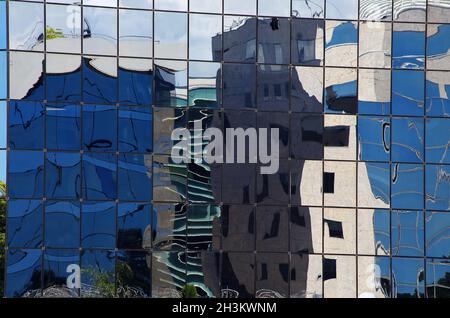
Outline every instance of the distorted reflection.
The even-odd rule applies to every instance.
[[[427,115],[432,116],[450,117],[450,72],[428,71],[426,77],[427,75],[426,86],[426,109]]]
[[[437,210],[450,211],[450,194],[448,190],[450,181],[450,167],[445,165],[426,165],[426,208],[432,210]]]
[[[393,27],[392,54],[393,63],[392,64],[394,68],[409,69],[423,69],[425,64],[425,26],[418,24],[395,23]]]
[[[390,210],[374,209],[358,209],[358,239],[357,243],[358,249],[358,254],[367,255],[374,255],[389,256],[391,253],[390,235],[391,231],[390,220]]]
[[[81,19],[75,18],[68,20],[68,15],[75,17],[78,15],[81,16],[81,7],[72,5],[56,5],[46,4],[46,50],[52,52],[81,53]]]
[[[424,259],[404,258],[392,258],[392,297],[397,298],[424,298],[424,281],[425,277],[424,266]]]
[[[312,65],[323,65],[324,28],[324,21],[319,20],[297,19],[292,19],[291,50],[291,60],[293,64]]]
[[[358,119],[359,157],[361,160],[368,161],[383,161],[388,162],[390,158],[390,128],[391,126],[389,117],[382,117],[360,116]]]
[[[359,0],[359,14],[361,20],[382,21],[388,21],[392,20],[392,4],[393,4],[392,0],[379,0],[375,1],[371,0]]]
[[[419,71],[397,70],[392,71],[392,114],[396,115],[400,115],[423,116],[424,110],[424,72]]]
[[[324,298],[355,298],[356,296],[356,257],[352,256],[325,256],[323,260]]]
[[[392,249],[392,255],[397,256],[417,256],[419,257],[424,255],[424,216],[422,211],[392,211],[391,221]]]
[[[9,200],[8,215],[7,221],[8,233],[7,241],[9,246],[13,248],[15,247],[30,248],[40,248],[43,242],[43,207],[41,201],[33,200]]]
[[[325,68],[325,86],[324,90],[325,98],[325,111],[328,113],[356,114],[358,108],[357,85],[357,73],[356,69],[332,68]]]
[[[391,296],[390,259],[386,257],[358,257],[358,298],[390,298]]]
[[[408,164],[397,164],[393,164],[391,171],[391,203],[393,208],[406,209],[423,209],[423,195],[424,187],[422,182],[417,182],[417,180],[423,180],[424,169],[422,165]]]
[[[292,0],[292,17],[313,18],[323,18],[324,14],[324,7],[325,9],[324,0],[319,0],[312,2],[308,0]]]
[[[9,5],[9,44],[11,49],[34,51],[44,51],[44,7],[42,3],[35,3],[12,1]]]
[[[391,81],[391,73],[387,70],[359,69],[358,88],[358,113],[361,114],[390,115],[391,97],[390,87]]]
[[[105,8],[85,7],[83,10],[83,52],[87,54],[117,55],[117,10]]]
[[[59,201],[51,202],[52,201],[46,203],[45,210],[45,246],[51,248],[78,248],[80,245],[80,203],[75,201],[71,202],[65,202]]]
[[[327,20],[325,24],[326,29],[325,52],[326,65],[331,66],[357,66],[358,30],[358,23],[347,21],[329,21]]]
[[[425,22],[426,16],[426,2],[422,1],[414,0],[393,0],[394,21],[422,22]]]
[[[450,48],[450,25],[440,24],[442,25],[428,25],[427,36],[427,69],[446,70],[450,70],[450,58],[449,54]]]
[[[404,162],[419,163],[423,161],[424,157],[424,120],[421,118],[403,117],[405,118],[392,118],[392,160],[399,162]]]

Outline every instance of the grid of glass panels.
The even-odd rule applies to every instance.
[[[0,27],[0,117],[3,123],[0,144],[1,181],[7,176],[8,195],[6,297],[36,297],[52,295],[71,297],[178,297],[190,285],[203,297],[449,297],[450,158],[448,152],[450,140],[449,96],[450,92],[450,0],[315,0],[144,0],[22,1],[0,1],[1,22],[9,28]],[[260,175],[258,164],[209,164],[199,161],[177,165],[170,156],[174,144],[170,135],[175,128],[186,127],[194,133],[198,122],[205,128],[278,128],[280,132],[280,171],[273,175]],[[81,288],[71,288],[67,285],[73,264],[81,267]]]

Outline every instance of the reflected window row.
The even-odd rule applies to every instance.
[[[397,23],[367,21],[359,23],[354,21],[293,19],[287,18],[258,18],[247,16],[227,16],[200,14],[189,14],[171,11],[166,12],[88,7],[83,8],[71,5],[46,4],[44,25],[44,6],[38,3],[11,1],[9,11],[9,48],[13,50],[44,51],[58,53],[80,53],[83,47],[83,54],[140,57],[149,57],[199,60],[253,63],[318,65],[354,67],[358,65],[367,67],[410,69],[424,69],[426,62],[428,69],[449,70],[448,57],[450,24],[435,24]],[[341,1],[333,5],[337,12],[350,12],[342,9]],[[349,3],[358,3],[354,0],[344,0]],[[275,8],[280,8],[278,1]],[[415,15],[408,10],[408,14]]]
[[[437,298],[445,296],[448,285],[446,278],[449,270],[449,262],[437,259],[366,257],[292,254],[278,253],[198,253],[172,252],[150,253],[146,251],[110,251],[88,250],[80,252],[75,250],[53,250],[11,249],[8,253],[7,272],[8,284],[6,290],[7,297],[40,297],[57,293],[61,297],[110,297],[139,298],[152,297],[157,298],[180,297],[187,285],[193,286],[200,297],[256,298],[357,298]],[[68,275],[65,269],[74,264],[81,267],[81,289],[69,289],[66,284]],[[202,275],[198,271],[202,264],[207,264],[208,270]]]
[[[196,62],[124,58],[117,59],[110,57],[89,56],[82,59],[77,55],[48,54],[25,52],[11,52],[9,72],[9,98],[16,100],[41,101],[46,100],[52,103],[72,103],[83,102],[92,104],[151,105],[166,107],[187,107],[236,109],[255,108],[264,111],[287,111],[312,113],[385,115],[449,117],[450,71],[397,70],[365,69],[308,66],[256,65],[232,63]],[[6,52],[0,52],[0,70],[3,74],[4,84],[0,90],[0,100],[7,97],[6,83],[7,73]]]

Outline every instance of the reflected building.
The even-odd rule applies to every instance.
[[[193,286],[198,297],[253,298],[397,298],[448,297],[449,220],[449,121],[448,0],[376,0],[275,1],[246,6],[230,1],[212,1],[203,8],[183,1],[97,2],[69,5],[19,1],[0,1],[0,39],[0,119],[5,127],[0,133],[0,181],[7,181],[7,214],[6,297],[185,297]],[[279,171],[271,175],[260,174],[261,163],[208,163],[200,157],[209,143],[201,138],[207,128],[279,129]],[[179,128],[187,128],[190,134],[189,162],[180,162],[180,146],[171,134]],[[68,280],[79,268],[80,280]]]

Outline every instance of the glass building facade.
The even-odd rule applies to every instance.
[[[188,286],[194,286],[200,297],[261,298],[450,297],[450,0],[60,0],[0,1],[0,180],[7,185],[5,297],[180,297]],[[185,164],[172,160],[174,128],[187,128],[195,137],[197,125],[206,128],[279,128],[280,164],[278,174],[261,175],[259,163],[231,164],[194,160]],[[79,268],[80,284],[71,285],[71,275]]]

